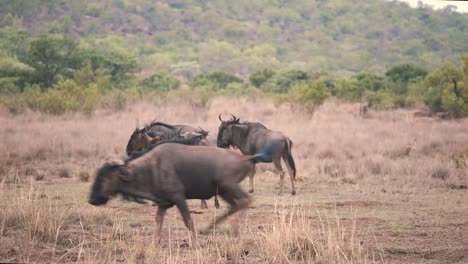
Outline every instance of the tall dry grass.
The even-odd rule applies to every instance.
[[[119,217],[114,209],[99,208],[83,205],[81,200],[66,201],[69,205],[63,206],[64,202],[45,195],[43,190],[32,183],[17,189],[7,190],[3,184],[0,190],[2,201],[0,205],[0,241],[7,244],[16,237],[17,254],[9,259],[2,255],[2,261],[27,262],[43,262],[64,263],[69,262],[92,263],[117,263],[121,262],[136,263],[246,263],[357,263],[378,262],[382,260],[378,249],[363,247],[356,235],[355,222],[343,225],[337,215],[324,215],[318,210],[311,215],[305,208],[284,203],[280,204],[277,200],[270,221],[263,223],[260,231],[255,229],[248,221],[242,221],[241,228],[242,232],[240,236],[227,232],[221,227],[209,237],[199,237],[199,243],[194,248],[190,248],[184,239],[180,239],[179,230],[168,229],[167,241],[159,244],[154,241],[151,228],[129,228],[123,217]]]
[[[381,262],[384,257],[379,247],[368,243],[370,235],[355,221],[342,221],[342,209],[337,213],[324,212],[311,206],[304,206],[302,199],[315,191],[335,186],[365,194],[386,193],[423,193],[454,188],[466,188],[468,182],[467,169],[453,160],[453,154],[465,151],[468,146],[467,120],[443,121],[413,118],[410,111],[370,112],[366,118],[359,116],[359,105],[329,101],[316,111],[313,116],[299,112],[292,112],[286,104],[278,108],[265,99],[215,98],[207,109],[184,103],[174,104],[162,101],[144,102],[128,105],[123,112],[101,107],[94,115],[71,114],[52,116],[31,112],[13,116],[6,113],[0,114],[0,179],[2,183],[0,190],[0,261],[34,262],[135,263],[295,263],[307,262],[328,263],[352,263]],[[168,123],[200,126],[209,131],[211,140],[215,140],[219,123],[217,117],[220,112],[227,118],[231,112],[244,120],[259,121],[272,129],[282,131],[294,141],[292,152],[298,169],[298,202],[275,205],[273,183],[279,179],[263,171],[272,169],[273,165],[261,165],[255,179],[256,189],[253,215],[248,214],[241,227],[241,238],[236,237],[221,226],[213,235],[200,238],[200,246],[194,249],[187,248],[184,239],[188,237],[176,211],[169,213],[163,244],[158,245],[153,242],[154,208],[137,207],[117,202],[104,208],[95,208],[85,204],[90,185],[79,182],[93,179],[95,170],[105,159],[122,157],[128,139],[135,126],[136,118],[142,124],[157,119]],[[196,223],[201,225],[211,219],[211,214],[197,216]],[[66,183],[72,184],[70,190],[49,190],[56,185],[61,187]]]
[[[162,101],[130,105],[128,110],[116,112],[110,109],[100,109],[92,116],[77,114],[69,114],[62,116],[51,116],[39,113],[28,113],[14,117],[7,114],[1,115],[0,144],[0,173],[3,177],[16,171],[22,176],[28,175],[40,178],[50,179],[60,174],[78,178],[81,171],[91,171],[108,158],[121,158],[130,134],[135,127],[135,122],[138,118],[140,125],[156,119],[170,123],[200,126],[209,131],[211,140],[215,141],[219,122],[216,117],[222,112],[227,119],[230,112],[246,120],[259,121],[272,129],[282,131],[294,141],[293,152],[298,167],[299,177],[305,177],[317,181],[331,181],[357,183],[364,185],[378,185],[382,187],[411,188],[440,186],[446,184],[466,184],[466,177],[453,165],[452,154],[462,151],[468,141],[468,135],[466,131],[467,120],[447,121],[427,120],[412,117],[411,112],[406,110],[399,110],[388,112],[370,112],[366,119],[359,116],[359,105],[343,104],[331,101],[322,106],[312,117],[304,113],[292,112],[286,104],[278,108],[263,99],[246,99],[216,98],[208,109],[194,107],[185,103],[172,104]],[[408,146],[414,142],[414,148],[407,154]]]

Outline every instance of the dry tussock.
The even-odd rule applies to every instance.
[[[342,224],[338,215],[330,216],[323,216],[318,210],[314,218],[302,208],[298,207],[290,208],[289,204],[287,209],[283,206],[276,209],[278,212],[277,219],[270,225],[266,227],[260,248],[262,255],[267,256],[267,263],[365,263],[379,261],[384,259],[372,259],[379,252],[371,252],[370,249],[362,246],[362,242],[356,238],[356,223],[354,220],[350,226]],[[318,221],[319,228],[317,228],[315,221]]]

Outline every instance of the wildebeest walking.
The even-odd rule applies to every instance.
[[[269,145],[276,142],[272,155],[272,161],[279,173],[280,177],[280,195],[283,191],[284,173],[281,163],[281,159],[282,157],[288,169],[291,183],[291,194],[294,195],[296,193],[294,184],[296,172],[295,162],[291,154],[292,142],[291,140],[280,132],[270,130],[260,123],[256,122],[241,122],[233,114],[231,119],[226,121],[221,119],[221,115],[218,116],[221,123],[219,127],[217,142],[217,146],[223,148],[228,148],[232,146],[239,149],[244,155],[252,155]],[[253,173],[249,179],[250,187],[249,192],[253,192]]]
[[[185,199],[208,199],[218,193],[230,206],[229,210],[220,216],[201,233],[209,232],[214,226],[229,216],[240,210],[247,208],[251,202],[249,195],[242,190],[239,183],[249,174],[253,173],[255,163],[271,161],[271,155],[274,145],[269,146],[256,155],[247,156],[217,148],[198,146],[189,146],[167,140],[139,158],[119,163],[106,162],[98,171],[95,181],[92,187],[89,203],[93,205],[102,205],[115,195],[120,194],[127,198],[131,197],[135,201],[146,199],[154,201],[158,206],[156,217],[156,235],[159,240],[165,213],[167,209],[175,205],[179,210],[186,226],[191,232],[192,242],[196,240],[194,224],[192,220]]]
[[[160,141],[177,139],[184,138],[184,136],[191,136],[196,135],[200,137],[199,145],[205,145],[206,143],[204,139],[206,138],[209,132],[204,130],[201,128],[195,128],[191,126],[185,125],[170,125],[165,123],[153,121],[150,125],[147,125],[142,128],[136,127],[129,140],[126,149],[128,155],[134,151],[141,151],[147,149],[151,145]]]

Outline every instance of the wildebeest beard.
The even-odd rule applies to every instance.
[[[144,201],[144,198],[134,194],[130,192],[120,191],[120,193],[124,199],[131,202],[135,202],[141,204],[146,204],[146,201]]]
[[[102,189],[103,189],[103,185],[102,181],[103,181],[104,174],[109,168],[110,167],[106,166],[102,168],[101,168],[97,174],[92,190],[90,200],[89,198],[89,203],[93,205],[101,205],[106,204],[109,199],[108,197],[104,195]]]

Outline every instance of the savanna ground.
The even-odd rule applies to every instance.
[[[54,116],[30,112],[13,117],[5,112],[0,114],[0,180],[0,262],[169,263],[350,263],[380,262],[397,263],[460,263],[468,261],[468,172],[462,161],[455,162],[452,156],[468,148],[468,120],[448,121],[414,118],[409,110],[370,113],[365,117],[359,116],[359,105],[327,102],[312,116],[290,111],[286,105],[278,107],[264,100],[216,98],[208,109],[195,108],[187,104],[174,102],[138,103],[118,112],[102,108],[90,116],[78,114]],[[122,158],[127,141],[134,128],[136,117],[142,123],[157,119],[168,123],[198,125],[210,131],[211,139],[216,138],[219,113],[234,113],[242,119],[260,121],[270,128],[284,132],[294,143],[292,152],[298,169],[297,196],[289,195],[289,180],[285,179],[285,194],[276,196],[279,177],[268,171],[274,166],[260,166],[255,178],[254,202],[241,220],[241,230],[237,236],[226,221],[209,236],[198,235],[198,246],[190,248],[187,243],[189,235],[176,208],[169,209],[164,223],[161,244],[153,242],[155,207],[126,202],[117,197],[104,207],[95,207],[86,203],[96,168],[109,158]],[[226,209],[225,202],[217,211],[210,200],[208,210],[200,212],[199,201],[189,201],[196,228],[200,229]]]

